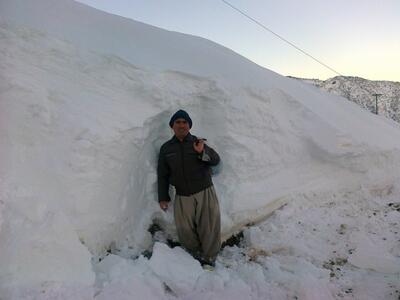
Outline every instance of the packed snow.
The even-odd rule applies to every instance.
[[[310,86],[265,70],[231,51],[204,39],[170,32],[104,13],[69,0],[32,2],[0,0],[0,227],[0,299],[398,299],[400,287],[400,125],[392,121],[371,114],[342,98],[323,93]],[[182,247],[170,247],[166,240],[175,239],[172,210],[163,213],[158,207],[156,191],[156,163],[159,146],[173,135],[168,125],[170,116],[180,108],[187,110],[193,119],[192,133],[202,137],[220,154],[222,161],[213,178],[220,201],[224,239],[243,230],[243,237],[239,244],[222,248],[214,271],[205,270]],[[161,229],[152,234],[147,230],[155,222]]]

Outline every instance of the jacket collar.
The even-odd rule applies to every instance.
[[[196,137],[195,139],[195,136],[191,135],[190,131],[185,137],[183,140],[183,142],[186,142],[195,141]],[[174,135],[171,140],[174,142],[180,142],[180,140]]]

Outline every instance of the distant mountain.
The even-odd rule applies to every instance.
[[[378,97],[378,114],[383,115],[400,123],[400,82],[384,81],[374,81],[365,79],[358,77],[337,76],[324,81],[316,79],[307,79],[291,77],[311,84],[321,89],[329,92],[333,94],[342,96],[360,105],[373,113],[376,113],[376,102],[374,94],[383,94]]]

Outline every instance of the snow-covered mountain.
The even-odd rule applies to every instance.
[[[212,299],[333,299],[349,293],[359,299],[374,299],[381,294],[388,299],[396,291],[400,269],[398,206],[400,174],[400,125],[381,116],[373,115],[343,98],[322,92],[310,85],[287,78],[260,67],[228,49],[205,39],[167,31],[106,13],[69,0],[0,0],[0,299]],[[208,273],[180,247],[170,248],[164,243],[166,238],[174,238],[172,211],[161,212],[156,201],[156,163],[159,146],[173,134],[168,126],[169,117],[179,108],[187,109],[194,122],[192,133],[204,137],[220,153],[223,163],[214,179],[221,206],[223,233],[226,237],[250,224],[257,224],[244,230],[242,248],[228,247],[221,251],[215,272]],[[164,229],[153,237],[147,229],[154,221]],[[145,250],[152,250],[152,258],[138,256]]]
[[[356,103],[373,113],[376,113],[376,98],[373,94],[381,94],[378,98],[378,114],[383,115],[400,123],[400,82],[384,81],[377,81],[369,80],[358,77],[341,76],[337,76],[324,81],[316,79],[307,79],[295,78],[305,82],[310,83],[327,92],[344,97]]]

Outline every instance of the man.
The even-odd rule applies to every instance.
[[[170,202],[169,185],[175,186],[176,192],[174,207],[174,214],[178,237],[181,244],[202,264],[214,266],[216,257],[221,245],[220,222],[220,214],[217,196],[212,182],[210,166],[216,166],[220,160],[219,155],[202,140],[189,133],[192,126],[192,121],[187,112],[179,109],[171,118],[169,124],[174,132],[174,136],[161,146],[159,156],[157,172],[158,176],[158,196],[161,209],[166,210]]]

